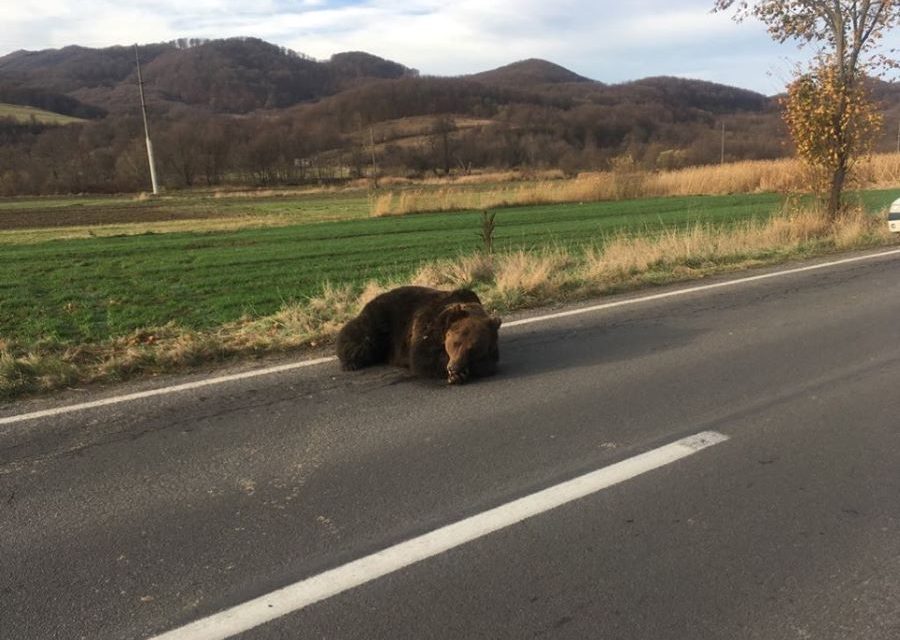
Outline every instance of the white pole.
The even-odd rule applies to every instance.
[[[151,178],[152,190],[154,195],[158,195],[158,186],[153,153],[152,144],[150,139],[147,114],[144,94],[143,83],[140,64],[138,53],[138,45],[134,44],[136,60],[142,112],[145,134],[145,138]]]

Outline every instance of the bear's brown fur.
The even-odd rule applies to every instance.
[[[469,378],[491,375],[496,371],[499,358],[498,333],[500,318],[490,316],[483,308],[477,295],[470,290],[443,291],[426,287],[404,286],[381,294],[366,305],[358,316],[344,326],[337,336],[337,354],[343,369],[352,370],[381,363],[409,368],[414,374],[429,377],[445,377],[450,384],[460,384]]]

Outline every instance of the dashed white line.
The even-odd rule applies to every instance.
[[[708,430],[578,477],[430,532],[336,568],[306,579],[155,637],[150,640],[223,640],[371,581],[566,504],[692,455],[704,449],[729,440],[727,435]]]
[[[887,257],[900,254],[900,248],[886,251],[848,258],[726,281],[689,287],[672,291],[610,302],[586,307],[507,322],[502,327],[509,328],[604,310],[612,308],[643,303],[710,290],[736,286],[752,282],[823,269],[841,265]],[[0,417],[0,425],[16,423],[45,417],[49,417],[156,396],[174,393],[209,386],[333,362],[337,359],[331,356],[229,375],[216,377],[194,382],[165,387],[92,401],[4,417]]]

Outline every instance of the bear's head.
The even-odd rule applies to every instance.
[[[481,377],[495,373],[499,359],[498,338],[498,330],[501,324],[501,318],[489,316],[480,304],[457,304],[449,306],[441,315],[444,348],[448,358],[447,367],[448,383],[453,384],[461,384],[471,377]]]

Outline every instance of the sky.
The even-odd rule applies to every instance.
[[[408,0],[48,0],[24,3],[20,0],[0,0],[0,56],[19,49],[36,50],[76,45],[95,47],[158,42],[184,38],[256,37],[323,60],[341,51],[365,51],[417,69],[423,74],[447,76],[480,72],[527,58],[544,58],[598,81],[614,83],[661,75],[701,79],[741,87],[769,95],[782,92],[796,63],[806,60],[811,52],[792,43],[778,44],[772,41],[761,24],[750,20],[737,24],[729,14],[710,12],[714,0]],[[900,34],[890,34],[886,43],[900,47]]]

